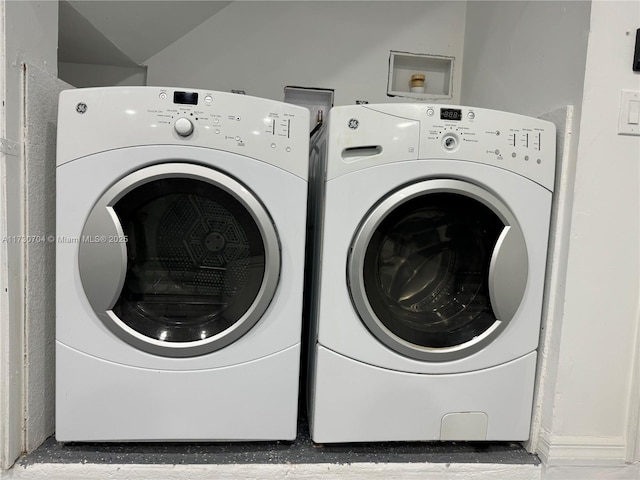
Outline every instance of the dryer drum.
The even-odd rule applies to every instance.
[[[224,331],[240,319],[256,299],[261,286],[265,270],[265,254],[263,241],[258,227],[245,206],[228,193],[206,182],[183,178],[169,178],[150,182],[130,192],[117,203],[115,208],[128,239],[127,250],[127,270],[123,290],[113,310],[120,319],[135,330],[149,337],[169,342],[186,342],[203,340]]]
[[[495,321],[488,290],[488,272],[493,249],[505,225],[490,209],[474,199],[453,193],[433,193],[417,197],[399,206],[388,214],[373,233],[365,254],[363,277],[368,300],[377,317],[393,334],[415,345],[435,348],[461,345],[486,331]]]

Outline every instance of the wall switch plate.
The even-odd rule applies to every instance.
[[[619,123],[618,134],[623,135],[633,135],[640,136],[640,91],[622,90],[621,93],[621,100],[619,114]]]

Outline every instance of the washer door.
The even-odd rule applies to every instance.
[[[403,188],[389,195],[371,211],[360,227],[352,243],[348,265],[348,280],[352,301],[362,320],[373,334],[387,346],[404,355],[421,360],[446,361],[462,358],[478,351],[496,338],[514,316],[524,295],[528,272],[527,249],[523,235],[514,217],[505,204],[486,190],[460,180],[426,180]]]
[[[82,284],[90,304],[104,324],[127,343],[150,353],[174,357],[196,356],[220,349],[238,339],[253,327],[269,306],[278,284],[280,265],[279,241],[270,216],[264,207],[247,188],[234,179],[218,171],[192,164],[169,163],[150,166],[128,175],[111,187],[97,202],[85,223],[79,248],[79,267]]]

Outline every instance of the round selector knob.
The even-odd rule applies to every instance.
[[[192,122],[186,118],[182,117],[175,121],[174,127],[177,133],[181,136],[186,137],[192,134],[194,127]]]

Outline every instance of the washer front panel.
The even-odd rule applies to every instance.
[[[378,339],[397,352],[420,360],[443,361],[465,357],[483,348],[501,333],[513,317],[523,297],[527,278],[527,251],[521,233],[515,235],[520,241],[510,284],[520,286],[497,291],[493,288],[491,270],[501,253],[503,232],[519,232],[520,228],[508,208],[495,196],[474,185],[456,180],[426,180],[400,188],[381,201],[369,214],[361,226],[352,244],[348,270],[350,294],[361,319]],[[503,316],[497,316],[492,305],[499,305],[503,296],[515,297],[508,302],[516,307]]]
[[[107,239],[106,242],[80,242],[79,247],[79,268],[84,290],[96,314],[119,336],[136,347],[154,354],[172,356],[189,356],[202,354],[222,348],[242,336],[258,321],[273,297],[279,277],[280,261],[279,243],[270,215],[250,191],[232,177],[207,167],[182,163],[169,163],[144,168],[125,177],[112,186],[96,203],[82,232],[82,239]],[[125,244],[127,256],[122,258],[122,246],[112,244]],[[117,238],[109,234],[114,230],[121,232]],[[106,272],[99,265],[110,266]]]
[[[329,349],[358,361],[394,370],[419,373],[446,373],[472,371],[507,362],[535,350],[538,341],[550,216],[551,192],[520,176],[495,167],[468,162],[435,159],[383,164],[327,180],[323,235],[323,258],[333,260],[321,262],[318,343]],[[367,300],[366,292],[355,293],[365,281],[359,276],[365,261],[368,243],[366,231],[375,232],[377,223],[382,224],[389,209],[380,209],[380,222],[373,220],[376,208],[395,193],[422,182],[417,195],[430,182],[454,182],[448,193],[463,193],[491,209],[504,226],[496,243],[490,264],[488,282],[491,307],[501,331],[494,334],[490,327],[476,339],[459,346],[439,347],[436,352],[414,344],[404,344],[396,338],[393,347],[380,339],[386,337],[390,344],[392,336],[383,331],[378,338],[372,332],[376,323],[366,307],[356,305],[355,297]],[[526,244],[526,264],[508,263],[511,253]],[[370,322],[366,325],[362,318],[368,316]],[[371,218],[373,228],[365,227]],[[355,188],[364,184],[367,188]]]

